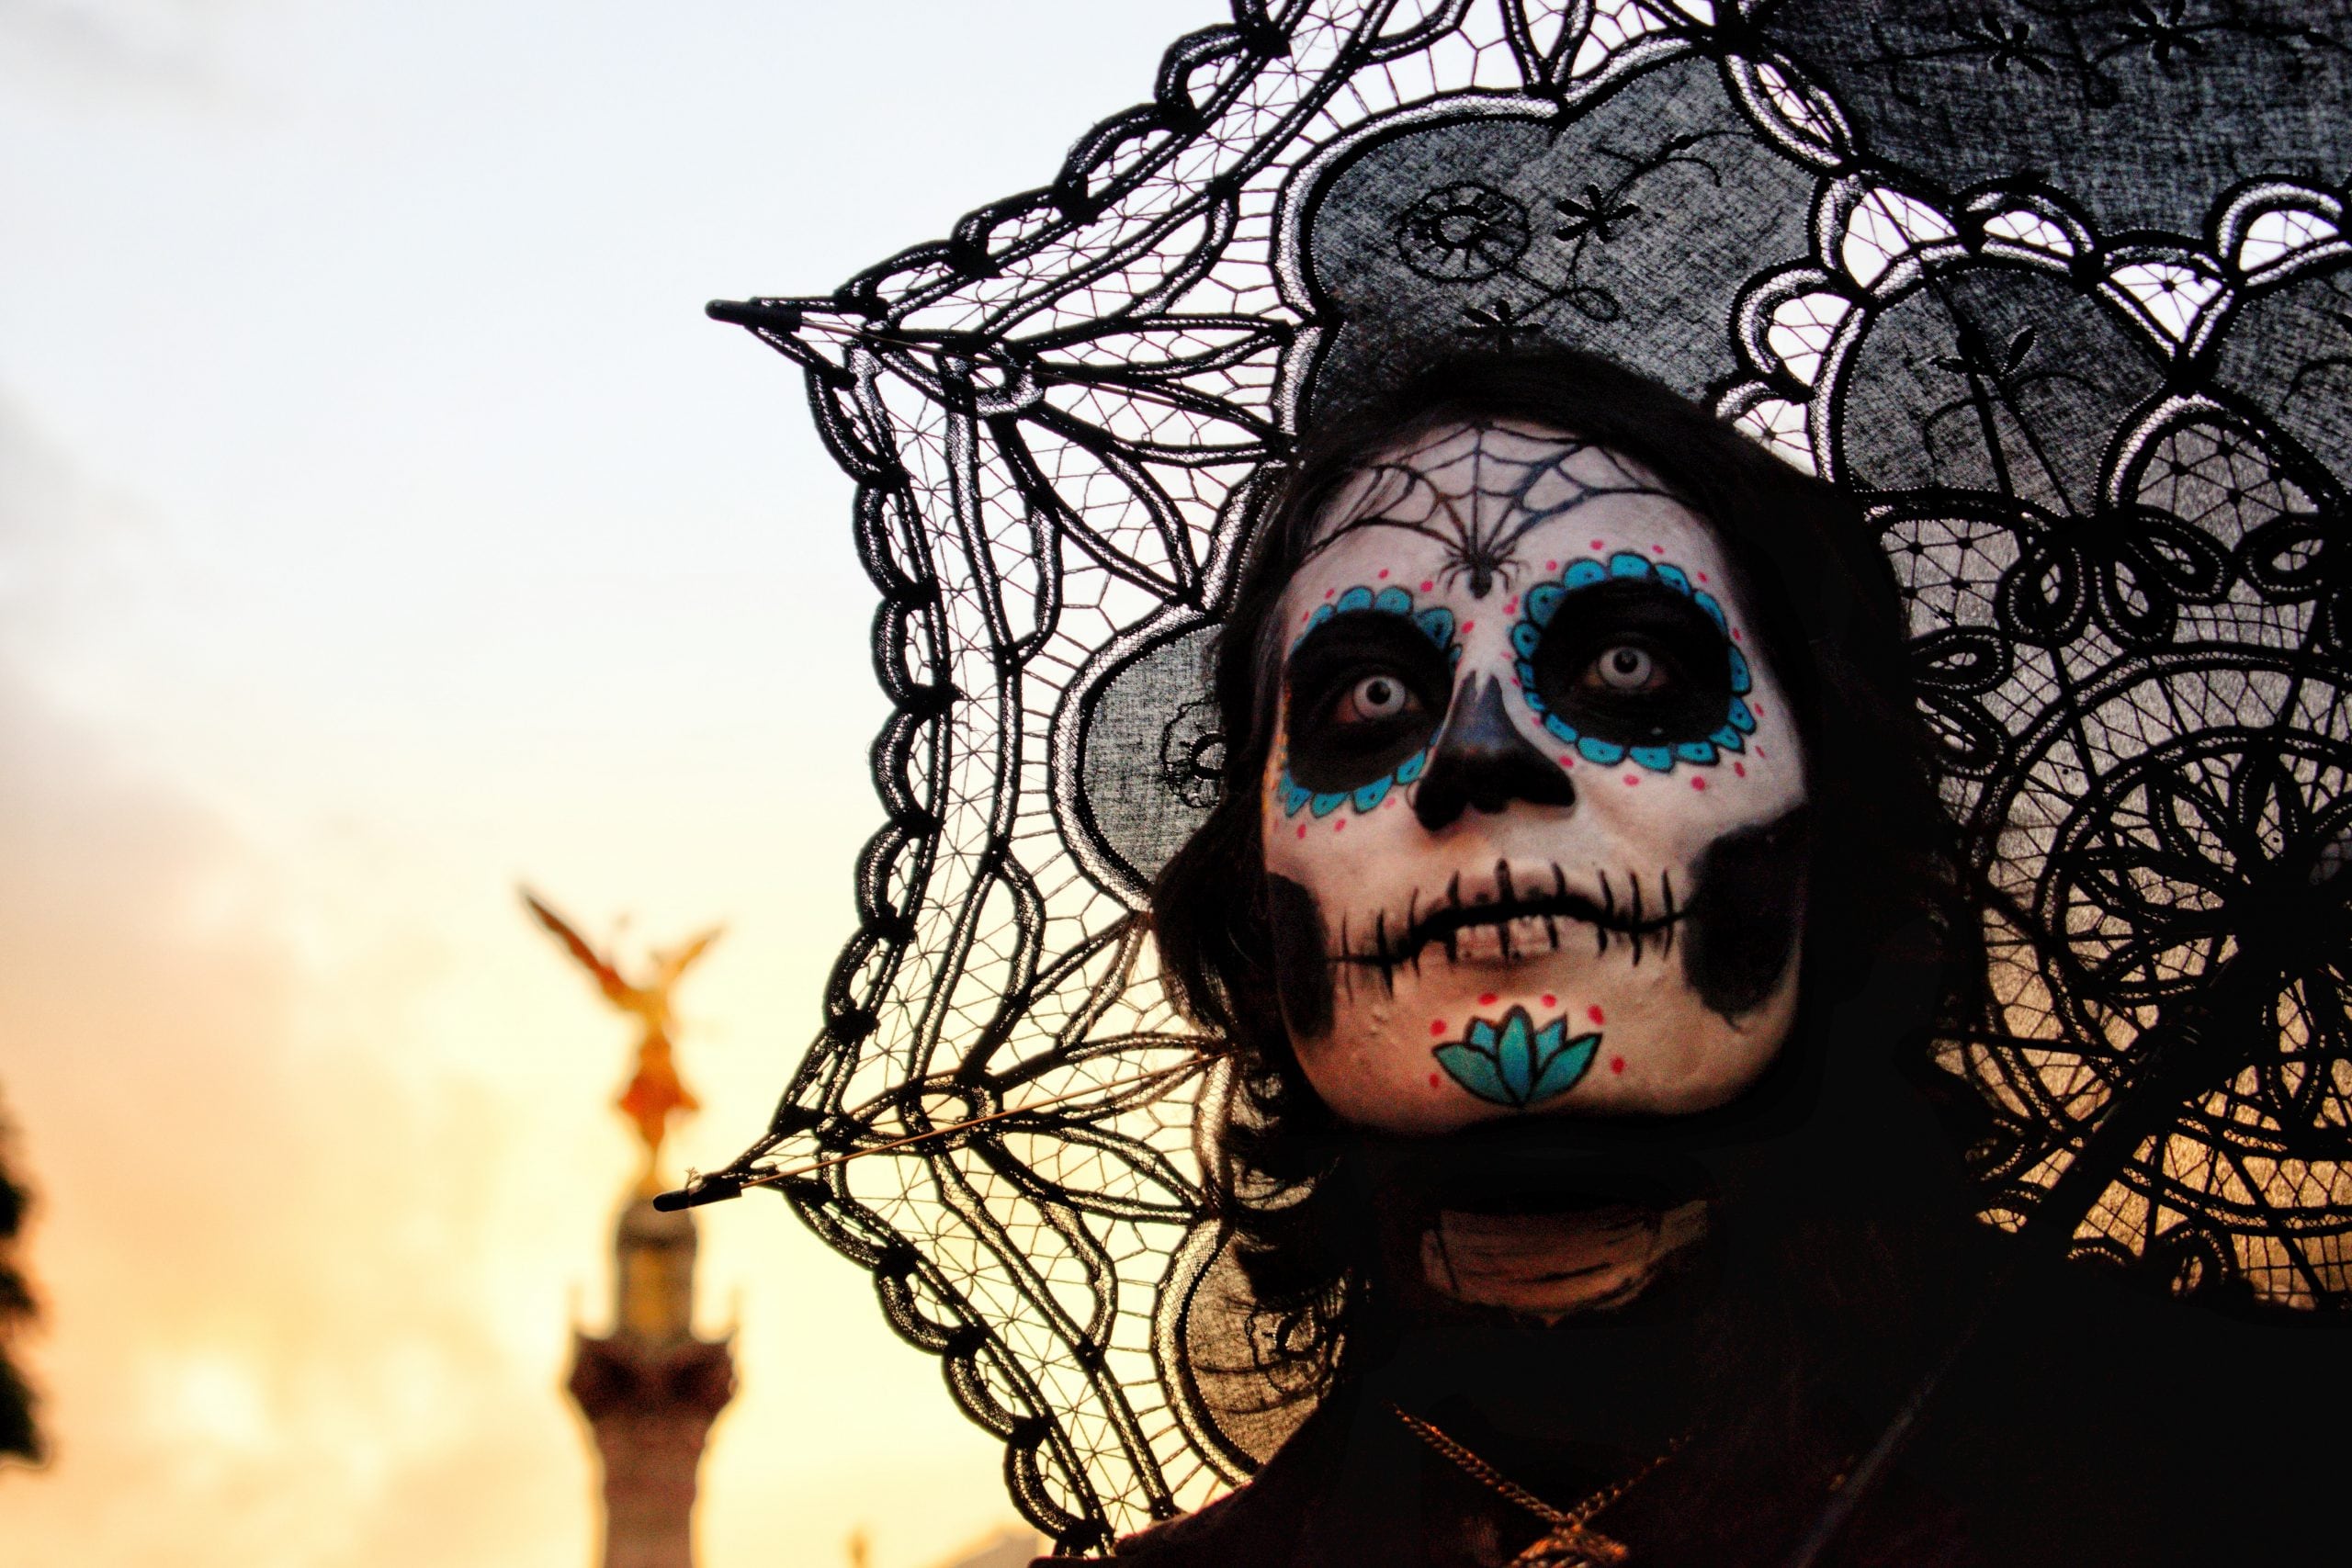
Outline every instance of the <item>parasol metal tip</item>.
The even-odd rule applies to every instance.
[[[805,315],[797,306],[760,300],[741,301],[719,299],[707,302],[705,308],[707,316],[718,321],[753,328],[763,328],[790,333],[798,333]]]
[[[654,1210],[666,1213],[693,1208],[738,1197],[745,1185],[741,1179],[724,1175],[695,1176],[681,1189],[657,1194],[651,1200]]]

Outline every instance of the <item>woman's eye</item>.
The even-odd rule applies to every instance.
[[[1605,649],[1589,669],[1584,683],[1620,693],[1640,693],[1657,690],[1668,683],[1668,676],[1657,660],[1646,649],[1629,644],[1619,644]]]
[[[1656,749],[1707,739],[1722,728],[1734,709],[1732,683],[1738,659],[1723,627],[1689,594],[1655,579],[1619,578],[1581,588],[1566,597],[1527,654],[1533,699],[1543,708],[1547,728],[1575,744],[1588,738],[1611,745]]]
[[[1404,716],[1414,705],[1415,699],[1402,681],[1394,675],[1381,672],[1360,679],[1343,694],[1334,712],[1335,721],[1342,725],[1375,723]]]

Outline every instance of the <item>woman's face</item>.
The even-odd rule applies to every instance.
[[[1341,488],[1282,602],[1279,728],[1262,782],[1263,846],[1284,1017],[1306,1076],[1338,1115],[1359,1125],[1427,1133],[1525,1112],[1692,1112],[1725,1102],[1754,1081],[1782,1044],[1794,1012],[1804,907],[1805,768],[1780,686],[1760,655],[1714,532],[1627,459],[1553,430],[1493,423],[1443,425],[1391,448]]]

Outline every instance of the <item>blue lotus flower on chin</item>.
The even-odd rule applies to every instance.
[[[1602,1035],[1598,1032],[1567,1038],[1564,1018],[1537,1028],[1524,1008],[1513,1007],[1498,1024],[1484,1019],[1473,1019],[1464,1040],[1437,1045],[1432,1053],[1444,1071],[1462,1088],[1485,1101],[1521,1110],[1563,1094],[1581,1079],[1591,1065]]]

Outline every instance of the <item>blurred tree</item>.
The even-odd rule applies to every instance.
[[[12,1131],[4,1111],[0,1111],[0,1461],[12,1455],[38,1463],[43,1456],[42,1445],[33,1421],[34,1400],[30,1388],[8,1353],[17,1332],[33,1319],[35,1307],[29,1286],[17,1263],[17,1243],[29,1203],[29,1195],[12,1175],[6,1158],[11,1151]]]

